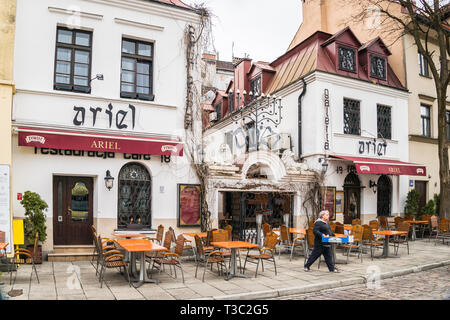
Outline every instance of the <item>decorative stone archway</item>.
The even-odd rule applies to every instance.
[[[286,169],[284,164],[281,160],[278,155],[272,152],[268,151],[259,151],[251,153],[245,161],[242,167],[241,172],[241,178],[246,180],[248,172],[250,168],[254,168],[254,164],[255,165],[265,169],[264,170],[267,174],[267,179],[277,181],[281,179],[286,176]]]

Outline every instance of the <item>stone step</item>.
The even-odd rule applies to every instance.
[[[94,249],[94,245],[55,245],[53,249],[53,253],[57,254],[66,253],[81,253],[92,254],[92,253]]]
[[[48,254],[48,261],[81,261],[92,260],[93,255],[94,247],[93,245],[55,245],[53,252]]]

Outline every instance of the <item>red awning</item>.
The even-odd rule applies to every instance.
[[[422,165],[393,160],[354,157],[333,155],[332,157],[352,161],[356,167],[357,173],[366,174],[377,174],[400,175],[426,176],[426,167]]]
[[[183,142],[174,140],[143,137],[91,133],[34,128],[18,128],[19,134],[19,146],[27,146],[43,148],[92,151],[138,154],[183,156]]]

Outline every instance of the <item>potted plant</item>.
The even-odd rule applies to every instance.
[[[46,217],[44,213],[48,207],[47,203],[41,199],[40,195],[34,192],[26,191],[23,196],[23,198],[20,202],[25,210],[24,229],[24,233],[27,245],[27,250],[34,251],[34,245],[35,235],[37,231],[39,235],[38,241],[35,259],[35,263],[42,263],[42,246],[38,244],[45,242],[47,236],[46,229]]]
[[[429,200],[423,208],[422,207],[421,214],[424,215],[431,215],[429,216],[435,215],[435,202],[433,200]]]
[[[407,197],[405,204],[405,214],[410,214],[414,215],[417,219],[420,214],[418,211],[419,209],[419,201],[420,195],[418,191],[414,189],[413,189],[408,192]]]

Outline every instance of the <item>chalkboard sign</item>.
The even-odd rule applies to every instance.
[[[201,226],[201,189],[200,185],[186,184],[178,184],[178,202],[179,206],[178,213],[178,227],[184,227]]]
[[[321,210],[328,210],[330,214],[330,221],[332,221],[336,219],[336,187],[327,187],[327,186],[321,188],[321,197],[320,202],[321,206]]]

